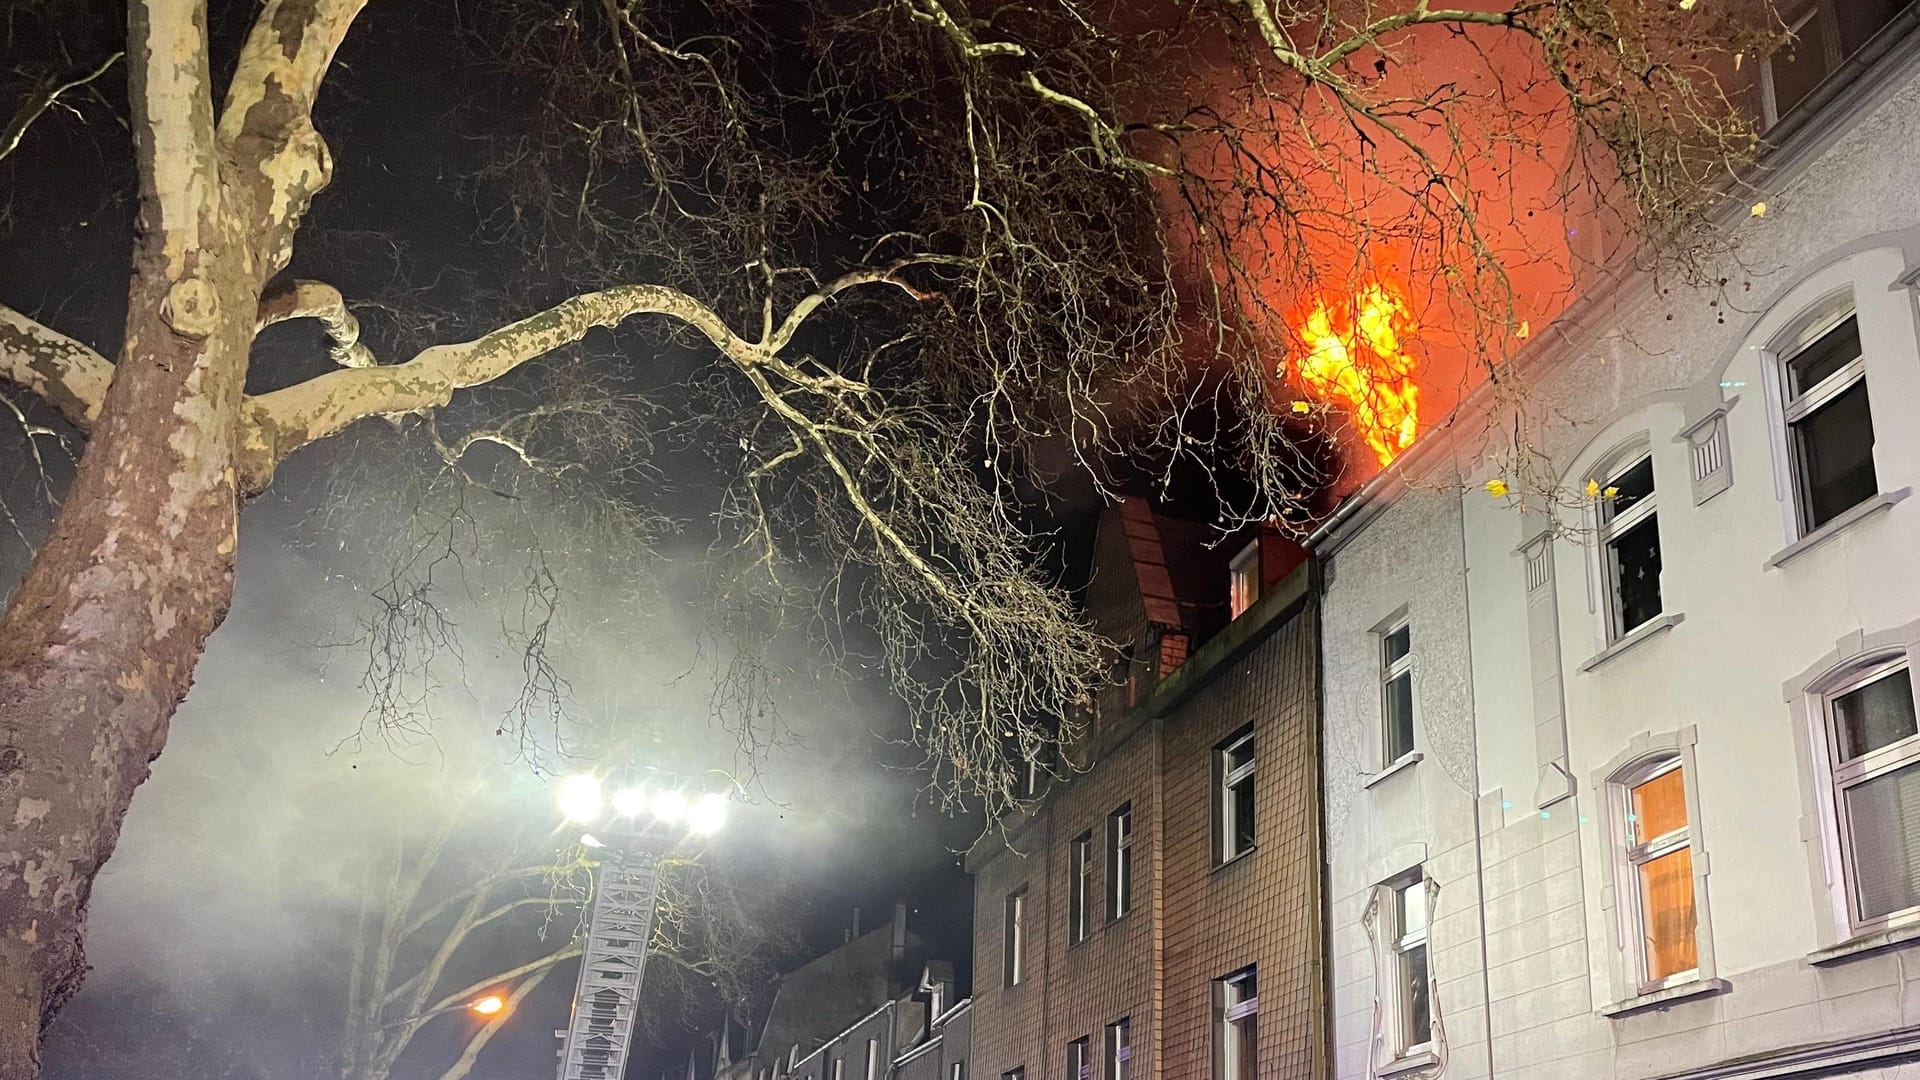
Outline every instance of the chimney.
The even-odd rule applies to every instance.
[[[852,922],[850,940],[859,938],[861,934],[861,910],[857,905],[853,908],[852,917]]]
[[[893,960],[897,962],[903,958],[906,945],[907,906],[903,900],[896,900],[893,912],[891,940],[891,955]]]

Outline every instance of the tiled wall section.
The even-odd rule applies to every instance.
[[[1166,1012],[1164,1077],[1209,1076],[1212,1051],[1212,981],[1254,963],[1259,971],[1259,1077],[1296,1079],[1317,1075],[1323,1042],[1320,912],[1316,614],[1310,606],[1195,696],[1166,726]],[[1256,850],[1223,868],[1212,866],[1212,753],[1217,744],[1248,723],[1254,724],[1257,759]]]

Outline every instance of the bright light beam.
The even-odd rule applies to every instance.
[[[615,793],[612,800],[613,809],[619,816],[631,818],[637,817],[646,812],[649,804],[648,795],[644,788],[630,786]]]
[[[700,797],[692,806],[687,814],[689,831],[699,835],[708,836],[718,833],[725,823],[728,802],[724,796],[716,793],[710,793]]]
[[[602,805],[602,794],[599,779],[589,774],[578,774],[567,778],[560,784],[558,796],[559,806],[566,819],[583,824],[589,823],[600,816]]]
[[[688,810],[688,801],[682,793],[672,790],[664,790],[653,796],[652,807],[653,815],[663,823],[672,824],[678,823]]]

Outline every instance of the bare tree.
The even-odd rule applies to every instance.
[[[583,909],[590,900],[595,850],[559,844],[549,828],[519,828],[477,789],[466,788],[461,797],[437,801],[435,828],[396,833],[385,858],[368,862],[353,932],[339,1060],[340,1080],[388,1080],[424,1026],[452,1014],[470,1029],[450,1062],[423,1063],[417,1052],[404,1071],[441,1080],[460,1080],[469,1075],[486,1047],[541,985],[556,974],[565,979],[582,953]],[[770,901],[778,889],[747,884],[706,864],[697,850],[673,851],[660,861],[661,886],[641,1014],[651,1030],[664,1035],[735,1004],[765,983],[796,941],[792,918]],[[498,1012],[471,1014],[469,1005],[491,995],[503,1001]]]
[[[645,367],[682,348],[704,359],[702,430],[735,476],[718,537],[779,596],[800,549],[870,618],[939,790],[1005,809],[1015,788],[1006,750],[1030,757],[1068,728],[1103,666],[1100,644],[1046,572],[1022,499],[1035,475],[1074,467],[1105,484],[1121,460],[1241,471],[1257,479],[1254,496],[1222,503],[1223,520],[1292,520],[1316,483],[1299,444],[1336,411],[1273,408],[1295,392],[1289,314],[1304,292],[1355,289],[1387,248],[1432,285],[1473,362],[1496,373],[1527,331],[1526,308],[1489,208],[1522,192],[1560,208],[1576,200],[1554,168],[1544,183],[1509,162],[1555,144],[1581,168],[1580,200],[1664,251],[1705,242],[1715,199],[1757,145],[1715,74],[1775,40],[1772,16],[1715,5],[1532,0],[1477,11],[1351,2],[1171,0],[1157,8],[948,0],[819,0],[797,5],[525,1],[487,6],[461,27],[477,60],[539,88],[531,122],[498,140],[484,226],[497,241],[527,240],[531,272],[454,341],[419,325],[370,344],[346,298],[295,247],[334,161],[315,119],[323,84],[365,0],[264,0],[235,56],[213,55],[204,0],[130,0],[124,52],[138,227],[116,360],[26,313],[0,307],[0,373],[87,436],[72,486],[0,626],[0,1074],[33,1076],[40,1030],[79,986],[87,893],[231,594],[239,511],[293,454],[375,417],[406,418],[456,461],[478,443],[529,456],[524,434],[495,424],[470,439],[441,428],[472,395],[624,323],[627,363]],[[324,330],[331,370],[249,392],[248,371],[262,327],[291,320]],[[1417,62],[1442,45],[1482,67],[1477,81]],[[1346,423],[1369,415],[1365,391],[1337,405]],[[233,71],[217,103],[214,71]]]

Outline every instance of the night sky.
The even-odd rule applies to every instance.
[[[50,1034],[47,1077],[319,1076],[337,1037],[356,861],[383,817],[406,821],[427,779],[479,759],[526,815],[550,813],[550,786],[496,729],[518,674],[509,616],[521,551],[475,551],[463,577],[442,579],[441,601],[459,625],[463,652],[438,689],[430,734],[358,741],[366,708],[361,621],[401,543],[379,504],[422,496],[433,463],[384,430],[314,448],[284,470],[273,490],[243,515],[240,583],[232,615],[212,644],[153,776],[137,795],[121,844],[94,892],[88,986]],[[336,159],[333,185],[317,201],[294,272],[322,275],[351,297],[389,304],[360,312],[373,344],[459,339],[519,302],[572,284],[529,279],[526,250],[490,237],[484,217],[500,205],[477,174],[488,162],[486,138],[516,125],[537,90],[447,44],[449,5],[391,0],[370,6],[347,40],[317,118]],[[790,627],[766,645],[777,676],[767,694],[789,734],[764,753],[733,825],[706,857],[745,876],[779,882],[802,939],[792,962],[838,943],[857,905],[871,928],[903,898],[933,951],[969,972],[969,889],[957,857],[981,823],[938,813],[921,793],[915,752],[900,745],[906,714],[875,669],[830,670],[807,626]],[[592,731],[579,745],[612,741],[654,748],[680,772],[737,767],[734,739],[714,698],[726,657],[704,559],[724,467],[696,437],[653,445],[650,461],[612,486],[668,519],[647,578],[570,608],[576,650],[560,655],[575,719]],[[123,68],[35,128],[0,171],[0,299],[111,355],[118,343],[131,230]],[[14,527],[0,536],[10,580],[22,568],[82,444],[76,436],[28,438],[11,422],[0,435],[0,476]],[[536,1075],[550,1066],[571,985],[571,972],[551,980],[483,1059],[478,1077]],[[673,347],[623,365],[622,349],[654,347],[607,338],[573,360],[601,365],[617,390],[675,407],[704,358]],[[262,335],[249,387],[281,386],[325,369],[325,352],[312,328],[289,326]],[[530,482],[502,460],[476,455],[463,511],[510,534]],[[82,57],[114,44],[119,16],[102,4],[97,36],[74,31],[68,45]],[[422,1034],[398,1076],[451,1053],[446,1028]],[[252,5],[215,3],[215,37],[227,46]],[[558,530],[545,538],[560,564],[583,539]],[[374,506],[372,527],[342,507]],[[62,426],[17,396],[34,420]]]

